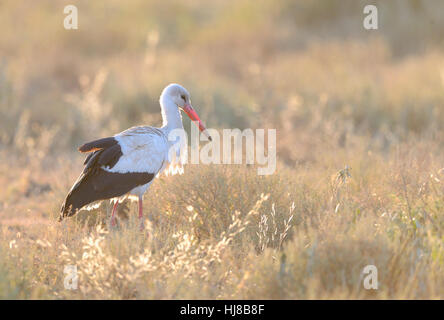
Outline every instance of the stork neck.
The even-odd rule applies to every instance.
[[[175,103],[170,99],[165,97],[161,97],[160,102],[162,111],[162,115],[163,123],[162,127],[169,131],[175,129],[179,128],[183,128],[182,119],[179,109]]]

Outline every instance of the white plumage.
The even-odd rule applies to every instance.
[[[121,147],[122,155],[116,164],[111,168],[103,166],[104,170],[117,173],[140,172],[145,172],[152,173],[158,177],[164,170],[168,168],[169,173],[173,174],[181,172],[171,168],[183,166],[180,162],[175,162],[175,159],[169,159],[169,149],[175,145],[168,140],[168,127],[157,128],[142,126],[128,129],[114,136]],[[146,192],[153,180],[148,183],[137,187],[131,190],[128,195],[129,199],[134,199],[134,196],[138,197]],[[125,196],[119,198],[120,202]],[[177,159],[181,158],[179,154]]]

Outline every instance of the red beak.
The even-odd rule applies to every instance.
[[[200,131],[206,134],[207,138],[211,141],[212,141],[212,139],[210,135],[208,133],[206,129],[195,110],[193,108],[190,104],[185,104],[182,109],[189,117],[192,121],[196,121],[199,123],[197,124]]]

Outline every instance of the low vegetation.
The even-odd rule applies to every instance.
[[[180,3],[149,1],[107,1],[106,7],[88,1],[73,1],[79,8],[79,31],[63,30],[63,5],[48,0],[25,4],[20,1],[5,1],[0,12],[0,241],[0,298],[19,299],[356,299],[444,299],[444,56],[442,38],[442,1],[375,1],[380,13],[380,30],[371,32],[362,29],[362,1],[256,1],[188,1]],[[105,201],[100,207],[59,223],[56,219],[64,197],[81,170],[82,156],[75,151],[82,142],[112,134],[137,124],[161,125],[157,98],[164,85],[176,81],[188,88],[201,117],[209,128],[277,128],[277,169],[274,175],[258,176],[255,165],[187,165],[184,174],[159,178],[145,196],[146,229],[139,233],[135,203],[128,202],[119,207],[117,228],[109,228],[110,205]],[[363,268],[373,264],[378,270],[378,290],[366,290],[363,285]],[[76,266],[79,277],[77,290],[65,289],[65,266]],[[13,22],[26,13],[28,18],[18,25]]]

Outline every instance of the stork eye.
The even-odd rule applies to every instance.
[[[186,103],[186,96],[185,95],[181,95],[181,97]]]

